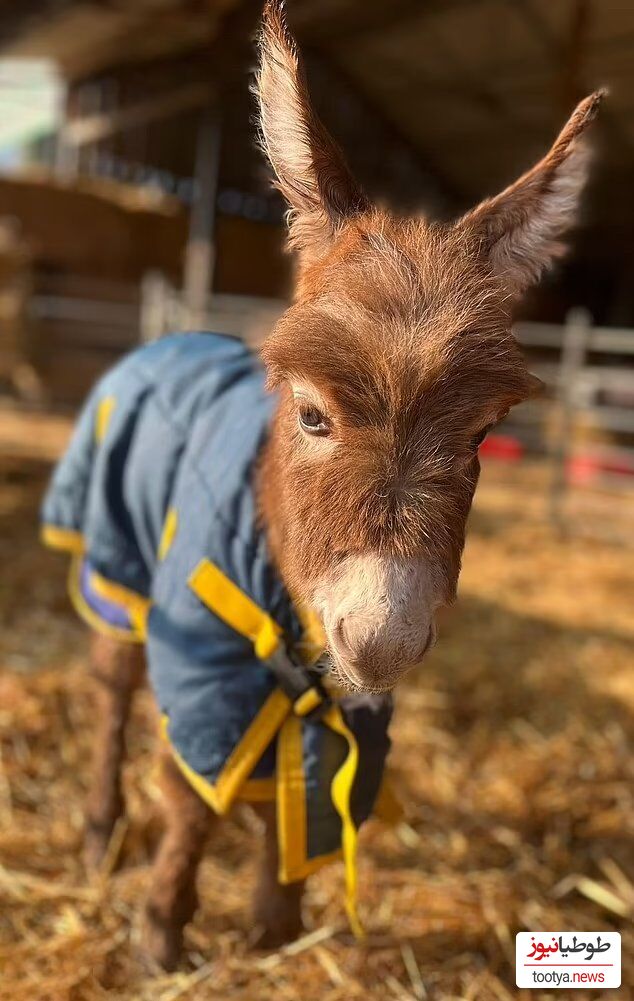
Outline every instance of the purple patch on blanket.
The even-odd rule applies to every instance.
[[[93,569],[88,560],[84,559],[81,566],[79,580],[81,593],[86,603],[97,616],[110,625],[124,630],[133,631],[133,627],[127,609],[120,603],[104,597],[96,592],[92,584]]]

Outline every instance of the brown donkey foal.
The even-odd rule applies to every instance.
[[[587,170],[588,150],[583,134],[597,112],[600,93],[582,100],[545,157],[497,197],[489,198],[452,224],[437,224],[419,216],[403,219],[371,204],[350,174],[340,152],[311,107],[299,54],[286,26],[282,0],[268,0],[263,13],[258,82],[262,142],[289,207],[289,243],[297,258],[295,299],[264,344],[262,355],[276,403],[258,462],[255,490],[261,525],[274,566],[293,600],[310,608],[322,625],[334,679],[352,693],[387,692],[434,644],[436,609],[454,600],[467,519],[479,473],[478,447],[487,433],[513,406],[535,392],[539,382],[530,375],[511,332],[512,310],[519,297],[561,251],[560,235],[572,223]],[[171,968],[179,961],[184,927],[196,908],[195,879],[212,814],[167,751],[163,760],[165,834],[154,865],[145,923],[145,947],[158,963]],[[102,637],[95,639],[93,661],[99,696],[97,747],[88,814],[86,857],[92,865],[102,857],[122,805],[120,777],[124,732],[131,696],[144,675],[140,649]],[[260,928],[260,945],[276,945],[300,932],[302,883],[279,884],[275,809],[267,803],[259,808],[266,827],[253,921]]]

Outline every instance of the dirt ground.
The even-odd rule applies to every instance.
[[[268,954],[248,951],[248,900],[256,832],[247,810],[237,812],[210,846],[200,879],[203,906],[187,936],[187,957],[178,974],[150,976],[137,958],[138,921],[148,881],[148,859],[157,834],[156,793],[152,776],[154,721],[149,696],[143,695],[136,706],[126,778],[130,819],[117,830],[109,864],[99,876],[88,879],[79,859],[93,708],[91,689],[84,672],[87,633],[71,612],[65,594],[65,560],[40,549],[36,539],[36,507],[48,473],[39,429],[26,458],[3,458],[0,481],[0,1001],[58,1001],[216,999],[319,1001],[411,999],[486,1001],[557,996],[547,991],[518,992],[514,986],[514,937],[517,930],[620,930],[623,935],[623,986],[619,992],[570,991],[568,996],[634,998],[634,679],[634,550],[588,542],[557,540],[540,516],[544,484],[541,470],[491,465],[485,473],[471,527],[458,606],[445,619],[440,642],[424,668],[400,690],[393,731],[395,783],[406,813],[396,828],[368,824],[360,852],[361,912],[369,934],[364,944],[354,943],[342,914],[342,870],[337,864],[311,880],[306,907],[307,937],[283,952]]]

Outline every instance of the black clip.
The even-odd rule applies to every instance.
[[[315,720],[320,718],[330,705],[331,700],[323,685],[322,676],[325,672],[321,670],[316,670],[301,663],[289,649],[280,644],[271,656],[267,659],[266,664],[274,675],[279,686],[289,698],[294,706],[311,691],[315,691],[319,698],[319,702],[306,712],[299,713],[303,718]]]

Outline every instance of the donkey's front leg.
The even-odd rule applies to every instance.
[[[278,879],[278,865],[279,861],[276,816],[276,804],[272,803],[252,804],[254,809],[263,821],[265,829],[257,882],[253,902],[253,915],[254,935],[251,943],[257,948],[270,949],[276,948],[297,938],[303,929],[301,910],[304,880],[285,885],[281,884]]]
[[[196,876],[209,832],[216,817],[183,777],[169,752],[165,752],[160,761],[165,830],[153,865],[150,890],[146,906],[142,939],[142,951],[164,969],[170,971],[176,968],[182,951],[184,927],[191,919],[197,907]]]
[[[94,867],[100,863],[106,851],[114,826],[124,807],[121,785],[121,772],[125,751],[125,730],[133,694],[144,678],[144,655],[142,647],[94,633],[91,646],[91,671],[96,683],[96,700],[94,723],[96,729],[92,773],[87,805],[84,856],[87,866]]]

